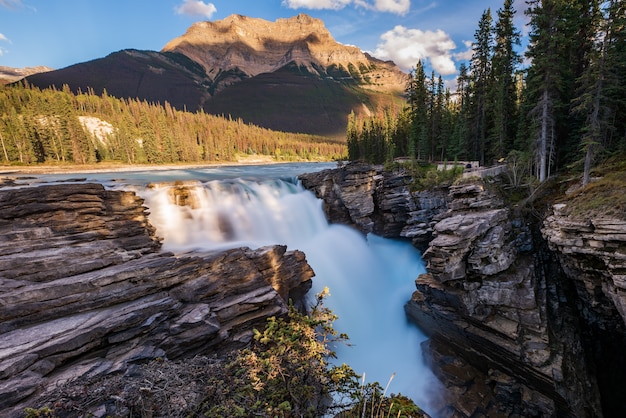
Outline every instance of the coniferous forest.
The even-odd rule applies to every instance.
[[[503,6],[494,15],[490,9],[484,11],[475,32],[470,63],[460,67],[457,90],[453,93],[445,87],[441,76],[425,74],[423,63],[416,63],[406,90],[409,105],[400,112],[387,112],[365,120],[351,116],[348,122],[347,135],[349,159],[381,163],[399,157],[408,157],[422,161],[447,161],[462,160],[479,161],[482,166],[505,160],[525,169],[527,175],[543,181],[556,170],[571,168],[584,172],[584,183],[589,182],[589,173],[595,162],[626,151],[626,2],[622,0],[527,0],[525,13],[529,21],[529,43],[523,56],[519,53],[521,34],[514,24],[513,0],[505,0]]]
[[[330,160],[345,157],[345,144],[321,137],[273,131],[226,118],[199,112],[193,113],[176,110],[167,103],[160,105],[137,100],[119,99],[106,94],[99,96],[90,91],[74,95],[66,86],[62,90],[37,88],[23,84],[0,87],[0,164],[34,164],[38,163],[59,164],[89,164],[101,162],[118,162],[126,164],[155,164],[211,162],[234,162],[242,155],[266,155],[281,161],[312,160]],[[87,119],[97,120],[104,128],[95,133],[87,127]]]

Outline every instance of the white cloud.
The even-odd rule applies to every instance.
[[[289,8],[294,9],[304,8],[305,9],[325,9],[340,10],[351,4],[357,7],[361,7],[370,10],[394,13],[402,15],[407,13],[410,9],[411,4],[411,0],[374,0],[374,3],[370,0],[282,0],[282,5]]]
[[[464,46],[465,44],[466,50],[458,53],[453,54],[453,57],[458,61],[470,61],[473,55],[473,45],[472,41],[465,40],[466,41],[463,41]]]
[[[210,19],[217,10],[214,4],[210,3],[205,3],[199,0],[185,0],[183,4],[174,8],[177,14],[182,14],[192,16],[201,16]]]
[[[403,26],[396,26],[394,29],[383,34],[374,54],[377,58],[388,60],[393,60],[396,64],[405,69],[413,68],[419,60],[428,60],[433,69],[438,73],[444,76],[456,73],[456,67],[453,61],[451,51],[457,47],[448,34],[441,30],[434,31],[422,31],[418,29],[409,29]]]
[[[283,0],[282,4],[287,7],[293,9],[305,8],[306,9],[327,9],[338,10],[343,8],[353,2],[353,0]]]
[[[0,41],[9,41],[7,37],[4,34],[0,33]]]
[[[411,4],[410,0],[375,0],[375,9],[381,11],[394,13],[402,15],[406,13],[410,10]]]

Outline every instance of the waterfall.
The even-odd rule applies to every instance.
[[[409,243],[385,239],[372,235],[367,237],[346,226],[329,224],[324,215],[321,201],[294,181],[272,179],[250,180],[231,178],[186,184],[183,196],[190,205],[182,206],[172,203],[173,193],[178,186],[168,185],[135,189],[145,200],[150,212],[150,220],[163,240],[163,250],[179,252],[195,249],[221,249],[245,246],[255,248],[272,244],[285,244],[290,249],[302,249],[315,273],[312,295],[328,287],[331,293],[324,303],[339,316],[334,328],[349,335],[351,345],[337,347],[338,362],[348,364],[359,374],[365,373],[367,382],[377,381],[384,387],[394,372],[395,376],[388,393],[401,393],[411,398],[427,412],[436,380],[423,362],[419,345],[426,337],[405,317],[404,306],[415,288],[414,279],[425,270],[419,254]]]

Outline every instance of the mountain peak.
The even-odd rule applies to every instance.
[[[339,69],[342,76],[361,78],[361,73],[369,73],[383,62],[370,58],[358,48],[340,44],[334,39],[321,20],[305,14],[301,14],[288,18],[280,18],[273,22],[258,18],[253,18],[240,15],[232,15],[214,22],[204,21],[193,24],[184,35],[174,39],[165,45],[162,52],[173,52],[185,55],[202,65],[209,76],[215,81],[226,72],[236,72],[239,78],[253,77],[259,74],[273,72],[291,63],[321,77],[333,77],[328,70],[332,73]],[[404,73],[393,64],[384,63],[387,74],[383,75],[386,87],[404,88]],[[237,81],[231,77],[222,87]]]

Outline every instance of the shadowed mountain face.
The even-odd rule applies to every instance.
[[[37,74],[26,78],[29,83],[42,88],[54,85],[60,88],[66,83],[72,91],[93,89],[96,94],[102,94],[105,89],[109,96],[144,99],[150,102],[168,102],[174,107],[182,109],[186,106],[188,110],[194,111],[200,109],[203,103],[210,95],[202,84],[206,79],[203,69],[184,55],[149,51],[123,50],[95,60],[70,66],[60,70]]]
[[[242,118],[246,122],[277,130],[318,134],[343,138],[348,114],[353,110],[356,114],[372,112],[381,107],[388,106],[399,100],[408,76],[392,63],[378,60],[354,47],[339,44],[334,40],[321,21],[302,14],[288,19],[279,19],[275,22],[235,15],[221,21],[196,23],[183,35],[169,42],[161,52],[129,50],[120,51],[103,58],[57,70],[28,77],[29,83],[40,87],[68,85],[73,91],[92,89],[100,95],[105,89],[111,96],[133,98],[162,103],[168,102],[176,108],[194,111],[202,109],[213,114]]]

